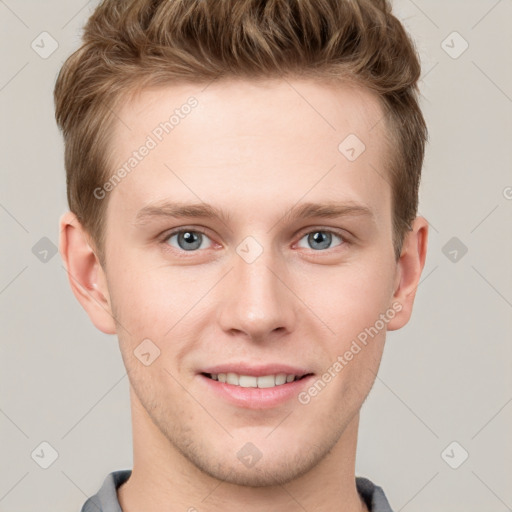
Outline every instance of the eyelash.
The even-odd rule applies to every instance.
[[[205,230],[198,228],[194,228],[180,227],[180,228],[166,233],[162,238],[162,242],[165,247],[165,249],[174,252],[194,254],[206,250],[204,249],[197,249],[193,251],[187,251],[170,246],[168,242],[172,236],[185,232],[200,233],[208,238],[210,238]],[[309,234],[319,232],[328,233],[339,237],[342,241],[340,244],[332,248],[319,250],[309,249],[317,254],[322,253],[327,253],[334,249],[350,244],[347,236],[331,229],[325,228],[316,228],[300,233],[299,241]]]

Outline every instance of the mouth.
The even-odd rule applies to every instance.
[[[201,368],[197,374],[200,384],[213,401],[219,399],[224,403],[229,403],[237,408],[246,409],[269,409],[292,404],[297,398],[300,392],[311,383],[314,378],[314,373],[310,372],[308,367],[287,365],[280,362],[262,364],[258,365],[248,361],[238,361]]]
[[[209,373],[203,372],[200,374],[212,380],[227,384],[244,388],[273,388],[283,386],[303,379],[312,375],[312,373],[300,374],[294,374],[280,373],[256,376],[254,375],[245,375],[232,372],[222,373]]]

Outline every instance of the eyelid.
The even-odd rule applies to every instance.
[[[190,231],[191,232],[198,232],[208,236],[208,234],[205,229],[197,227],[193,227],[181,226],[179,228],[175,228],[164,232],[162,235],[163,242],[167,240],[172,236],[179,233],[184,232]]]

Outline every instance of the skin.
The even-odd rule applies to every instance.
[[[372,388],[384,348],[386,331],[399,329],[408,322],[426,255],[428,223],[417,216],[405,239],[399,261],[395,260],[392,242],[391,192],[384,164],[388,154],[386,126],[378,99],[366,90],[345,85],[330,86],[309,81],[268,81],[264,83],[224,81],[201,87],[191,84],[146,90],[123,106],[111,149],[120,166],[157,126],[193,94],[199,105],[107,195],[105,261],[103,267],[96,256],[94,243],[71,212],[61,217],[61,249],[73,291],[97,328],[117,337],[130,382],[134,451],[133,476],[117,491],[123,511],[212,511],[311,510],[355,512],[366,509],[355,488],[355,458],[360,408]],[[198,373],[208,365],[243,361],[256,364],[283,363],[306,368],[318,378],[349,349],[353,340],[395,305],[401,309],[307,405],[295,398],[270,409],[252,409],[234,406],[210,391]],[[137,220],[138,212],[149,205],[157,207],[166,201],[206,203],[224,210],[230,218],[175,218],[159,215]],[[291,219],[284,216],[298,203],[328,201],[365,205],[373,215],[346,215],[334,218]],[[168,238],[171,228],[204,229],[201,247],[187,252],[176,236]],[[351,132],[364,142],[366,150],[352,163],[337,148]],[[160,356],[146,367],[133,353],[143,339],[149,339],[160,349]],[[237,246],[250,235],[264,251],[250,264],[237,254]],[[249,441],[263,454],[253,467],[245,467],[236,454]],[[322,249],[308,234],[333,232]]]

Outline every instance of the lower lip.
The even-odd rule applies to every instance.
[[[220,382],[212,379],[200,374],[199,376],[210,391],[215,393],[228,402],[238,407],[253,409],[266,409],[276,407],[285,403],[292,399],[296,398],[302,389],[308,385],[313,376],[312,374],[299,380],[269,388],[242,387]]]

